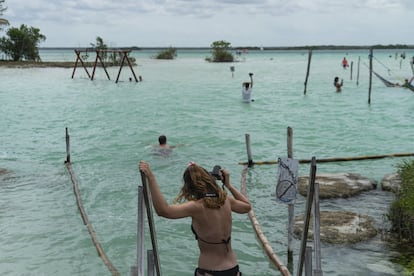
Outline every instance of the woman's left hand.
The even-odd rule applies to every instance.
[[[143,172],[147,177],[151,174],[151,170],[149,165],[146,161],[142,160],[141,160],[138,165],[139,171]]]

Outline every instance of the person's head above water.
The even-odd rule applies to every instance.
[[[160,135],[162,136],[159,136],[158,140],[160,145],[166,145],[167,143],[167,137],[164,135]]]

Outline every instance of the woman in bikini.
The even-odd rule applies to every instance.
[[[200,253],[198,261],[198,266],[193,275],[218,276],[241,276],[239,269],[236,255],[231,246],[232,212],[243,214],[249,212],[251,208],[249,200],[241,193],[231,185],[229,171],[221,169],[221,180],[223,184],[230,192],[232,196],[227,195],[227,192],[218,185],[215,178],[206,170],[194,162],[189,163],[184,173],[183,178],[184,184],[175,202],[179,204],[168,204],[159,187],[156,179],[152,172],[148,163],[140,160],[139,169],[148,179],[149,187],[151,192],[153,205],[156,212],[159,216],[171,219],[176,219],[188,217],[192,218],[191,228],[198,242]]]

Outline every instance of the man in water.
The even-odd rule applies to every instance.
[[[176,146],[171,146],[168,144],[167,143],[167,137],[164,135],[160,135],[158,138],[159,144],[154,147],[154,154],[164,156],[168,156],[172,153],[172,149]]]
[[[174,147],[167,144],[167,137],[164,135],[160,135],[158,139],[159,143],[159,148],[162,148],[169,149]]]
[[[243,102],[248,103],[254,100],[251,100],[251,96],[253,84],[253,73],[249,73],[249,75],[251,82],[244,82],[242,86],[242,96]]]

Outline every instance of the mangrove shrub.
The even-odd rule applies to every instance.
[[[6,33],[7,36],[0,39],[0,50],[4,52],[7,55],[11,57],[13,61],[29,60],[30,61],[40,61],[40,58],[38,48],[38,44],[47,39],[44,35],[40,33],[40,29],[27,26],[23,24],[19,28],[11,27]]]
[[[208,61],[217,62],[232,62],[234,61],[234,57],[232,53],[230,52],[231,48],[231,43],[230,43],[226,41],[222,40],[220,41],[216,41],[211,44],[212,53],[212,57],[211,58],[207,58]]]
[[[158,59],[173,59],[177,56],[175,48],[170,47],[170,48],[163,50],[157,54],[155,58]]]
[[[414,160],[410,162],[405,161],[397,165],[398,170],[401,180],[401,189],[397,192],[396,199],[392,204],[390,208],[389,217],[391,222],[392,228],[392,232],[396,234],[401,239],[406,240],[414,244]]]

